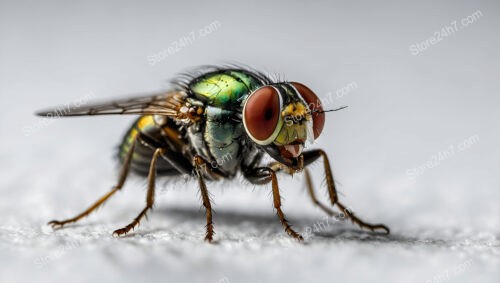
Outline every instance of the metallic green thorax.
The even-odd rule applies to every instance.
[[[264,84],[258,77],[243,70],[219,70],[201,76],[193,80],[189,85],[189,89],[195,99],[199,100],[205,104],[205,119],[199,133],[193,129],[190,136],[191,143],[197,145],[194,147],[197,153],[211,162],[217,162],[217,167],[232,176],[236,172],[239,165],[239,157],[244,155],[243,148],[240,141],[244,133],[243,124],[234,122],[241,110],[244,99],[254,90]],[[204,141],[199,143],[196,141]]]
[[[191,83],[189,87],[197,98],[208,103],[207,104],[223,108],[229,108],[240,105],[242,98],[261,85],[260,81],[246,73],[242,71],[232,70],[227,71],[210,73],[198,78]]]

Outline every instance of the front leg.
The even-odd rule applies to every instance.
[[[244,172],[245,177],[247,177],[249,181],[255,184],[265,184],[271,182],[272,184],[272,188],[274,208],[277,210],[277,214],[279,218],[282,225],[289,236],[293,237],[299,241],[303,241],[303,237],[295,231],[286,219],[284,214],[281,208],[281,197],[279,192],[279,188],[277,180],[276,172],[272,169],[268,167],[262,167],[253,169]]]
[[[331,205],[333,206],[337,205],[340,209],[342,211],[350,218],[352,222],[360,226],[360,227],[369,229],[372,231],[379,229],[384,230],[388,234],[390,233],[390,229],[386,225],[382,224],[370,224],[361,220],[361,219],[354,215],[354,213],[346,208],[341,202],[339,202],[334,180],[332,172],[327,155],[323,150],[312,150],[303,153],[304,159],[304,163],[306,166],[310,164],[320,157],[323,157],[324,167],[329,196],[330,197]],[[312,180],[309,179],[307,183],[309,191],[313,191],[312,185]]]
[[[268,165],[276,172],[282,171],[290,175],[292,175],[303,170],[305,178],[309,196],[313,203],[314,204],[330,216],[339,216],[339,214],[333,211],[324,204],[317,199],[312,183],[312,180],[308,168],[305,167],[301,169],[293,169],[281,163],[277,162],[273,162]],[[303,164],[303,155],[301,164]]]

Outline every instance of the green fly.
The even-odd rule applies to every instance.
[[[304,147],[319,137],[324,127],[325,115],[321,101],[311,89],[299,82],[275,81],[269,76],[251,69],[237,66],[206,66],[178,76],[168,91],[160,93],[81,107],[61,116],[109,115],[134,114],[139,116],[124,137],[119,150],[119,158],[122,165],[117,184],[87,209],[74,217],[62,221],[54,220],[48,223],[55,228],[80,220],[102,205],[116,192],[122,188],[129,173],[134,172],[148,178],[146,205],[131,223],[113,233],[117,236],[125,235],[137,226],[154,204],[156,175],[176,177],[192,174],[196,177],[206,214],[206,229],[205,240],[211,242],[214,234],[211,199],[206,184],[207,180],[233,179],[239,173],[250,183],[258,185],[271,183],[274,207],[281,223],[288,235],[300,241],[304,238],[292,228],[283,213],[277,175],[279,171],[289,174],[304,172],[309,195],[314,204],[330,215],[336,214],[316,198],[307,165],[322,157],[330,204],[345,212],[346,216],[363,228],[373,230],[383,230],[389,234],[389,229],[383,224],[369,224],[358,218],[339,201],[328,157],[322,149],[316,149],[304,151]],[[38,112],[39,116],[58,115],[57,110]],[[264,164],[265,157],[270,157],[272,161]]]

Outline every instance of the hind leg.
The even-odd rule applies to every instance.
[[[140,222],[143,217],[145,217],[147,212],[153,207],[154,203],[155,186],[156,168],[156,163],[158,156],[162,154],[163,149],[157,148],[154,153],[150,165],[149,173],[148,178],[148,187],[146,201],[146,205],[142,211],[139,214],[131,223],[124,227],[120,229],[115,230],[113,234],[115,236],[119,236],[127,234],[131,230],[135,228]]]
[[[113,188],[113,189],[104,195],[88,208],[86,210],[72,218],[60,221],[58,220],[53,220],[48,223],[50,225],[54,228],[59,228],[69,223],[76,222],[85,217],[102,205],[113,195],[122,188],[125,182],[128,175],[136,142],[136,140],[134,140],[129,151],[126,156],[123,163],[120,173],[118,182]]]

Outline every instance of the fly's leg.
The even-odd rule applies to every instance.
[[[206,223],[206,230],[205,241],[209,242],[209,243],[213,241],[214,230],[213,226],[212,215],[212,210],[210,197],[204,179],[204,175],[208,175],[207,168],[207,163],[203,159],[203,158],[199,156],[194,156],[193,161],[194,165],[196,174],[197,174],[198,184],[200,188],[200,194],[201,192],[203,206],[205,207]]]
[[[308,191],[308,193],[313,203],[329,215],[332,216],[339,216],[338,214],[319,201],[316,197],[313,186],[309,171],[307,168],[303,168],[304,174],[306,179],[306,183]],[[288,174],[292,175],[297,171],[289,168],[286,166],[278,162],[272,162],[269,166],[276,172],[283,170]]]
[[[271,182],[272,184],[273,202],[279,218],[282,225],[289,236],[293,237],[300,242],[303,241],[303,237],[295,231],[286,219],[284,214],[281,208],[281,197],[279,192],[279,188],[277,180],[276,172],[268,167],[261,167],[245,173],[245,175],[249,180],[251,182],[255,184],[265,184]]]
[[[354,213],[343,205],[338,199],[338,196],[336,191],[335,184],[332,172],[327,155],[323,150],[312,150],[303,153],[304,157],[304,162],[306,165],[311,163],[320,157],[323,157],[324,168],[326,176],[326,180],[331,204],[333,206],[337,205],[341,211],[345,212],[346,215],[350,218],[352,222],[360,226],[360,227],[368,229],[372,231],[379,230],[384,230],[388,235],[390,232],[389,228],[383,224],[370,224],[361,220],[361,219],[354,215]],[[312,181],[309,176],[308,186],[310,186],[312,191]],[[306,174],[306,180],[308,178]]]
[[[331,216],[338,216],[338,214],[319,201],[316,197],[314,190],[314,188],[310,174],[309,170],[306,168],[304,168],[304,175],[306,180],[306,184],[308,191],[308,193],[313,203],[326,213]]]
[[[126,156],[121,169],[118,182],[113,188],[113,189],[104,195],[100,198],[92,205],[83,212],[72,218],[67,219],[62,221],[54,220],[51,221],[47,224],[50,225],[54,228],[58,228],[62,227],[66,224],[79,221],[81,219],[87,216],[92,212],[102,205],[113,195],[122,188],[125,182],[128,175],[136,142],[136,140],[134,140]]]
[[[269,174],[271,175],[272,181],[273,200],[275,209],[277,210],[277,214],[280,220],[280,221],[288,234],[289,235],[293,237],[299,241],[303,241],[303,237],[295,231],[293,230],[291,226],[286,219],[284,214],[282,210],[281,209],[281,198],[277,181],[277,177],[275,172],[271,170],[269,170]]]
[[[155,185],[156,169],[156,163],[158,156],[163,154],[164,150],[160,148],[157,148],[154,153],[151,161],[149,170],[148,179],[148,187],[146,201],[146,206],[132,222],[126,226],[113,232],[113,236],[121,236],[126,234],[140,224],[141,219],[146,216],[148,210],[152,209],[154,204]]]

